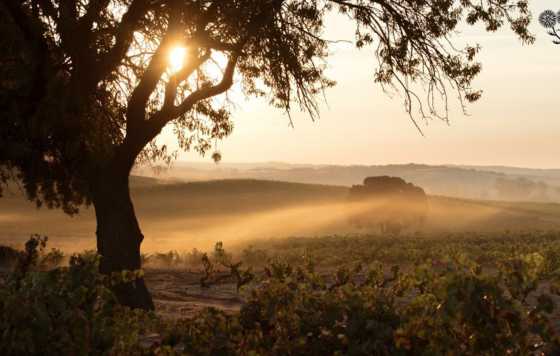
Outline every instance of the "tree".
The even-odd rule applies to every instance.
[[[498,198],[502,200],[519,201],[548,201],[552,200],[548,197],[549,187],[546,183],[540,181],[537,182],[523,177],[512,178],[502,177],[498,177],[495,181],[494,185]]]
[[[382,234],[389,233],[397,236],[403,228],[420,225],[425,221],[428,211],[428,199],[423,189],[398,177],[377,176],[364,178],[363,185],[353,185],[350,190],[349,195],[350,202],[358,205],[356,210],[352,209],[350,222],[358,227],[379,227]]]
[[[203,154],[211,148],[212,141],[227,136],[233,129],[230,117],[231,102],[224,95],[237,79],[246,95],[267,97],[272,104],[290,114],[294,104],[316,117],[318,94],[335,84],[324,74],[329,42],[324,36],[325,18],[330,12],[340,12],[356,25],[356,46],[372,48],[379,63],[373,80],[384,86],[394,86],[404,93],[406,109],[414,121],[434,116],[447,120],[447,111],[436,111],[435,97],[447,103],[447,90],[456,90],[463,102],[477,101],[481,93],[471,87],[471,82],[481,69],[475,58],[479,49],[475,45],[458,50],[452,46],[451,37],[463,19],[470,24],[482,22],[490,32],[508,23],[525,43],[534,39],[527,29],[530,17],[526,1],[512,0],[398,0],[3,0],[0,5],[1,46],[0,129],[0,177],[4,183],[13,178],[21,181],[30,200],[74,214],[82,204],[94,204],[97,221],[97,247],[102,259],[100,268],[103,273],[140,268],[140,245],[143,239],[129,194],[128,176],[135,163],[172,159],[174,154],[156,140],[165,125],[172,125],[181,148],[195,150]],[[150,308],[154,305],[141,279],[136,285],[123,285],[115,291],[121,302],[132,307]],[[187,60],[176,71],[169,67],[168,53],[179,46],[185,47]],[[422,100],[414,89],[414,83],[426,84],[426,100]],[[222,72],[214,69],[221,64]]]

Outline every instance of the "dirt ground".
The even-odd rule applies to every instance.
[[[235,284],[231,281],[224,281],[206,288],[200,286],[201,273],[175,269],[147,269],[145,273],[145,280],[152,294],[156,309],[156,313],[161,317],[172,320],[193,317],[204,308],[213,307],[231,313],[239,311],[243,303],[242,291],[238,293]],[[549,292],[550,285],[546,283],[539,286],[537,293],[529,294],[528,303],[533,307],[537,305],[536,295],[545,292]],[[560,334],[560,308],[553,310],[552,326]],[[560,306],[560,298],[552,297],[556,304]]]
[[[242,304],[242,300],[241,295],[237,292],[235,283],[227,281],[221,282],[208,288],[202,288],[200,285],[200,278],[202,274],[188,271],[172,269],[149,269],[145,271],[145,280],[152,294],[156,309],[157,314],[165,318],[172,319],[186,318],[191,317],[201,310],[208,307],[214,307],[229,312],[238,312]]]

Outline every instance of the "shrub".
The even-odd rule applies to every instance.
[[[0,246],[0,268],[8,269],[12,269],[16,264],[19,258],[20,252],[13,248],[9,246]]]
[[[68,266],[47,270],[37,268],[41,263],[40,250],[45,247],[46,239],[35,236],[27,242],[25,251],[21,253],[16,271],[10,275],[0,290],[0,354],[9,355],[79,355],[109,353],[126,353],[138,351],[138,338],[152,316],[148,314],[131,311],[118,305],[109,287],[117,278],[108,278],[98,273],[99,258],[95,255],[75,255],[71,257]],[[48,256],[48,261],[59,260],[59,253]]]

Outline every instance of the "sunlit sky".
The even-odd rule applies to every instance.
[[[481,101],[468,106],[469,116],[463,116],[456,101],[452,101],[449,125],[436,119],[421,125],[425,136],[420,135],[405,112],[402,96],[397,95],[389,96],[372,80],[376,63],[371,49],[356,50],[352,45],[340,44],[332,47],[329,62],[328,76],[339,84],[326,92],[327,103],[322,102],[320,119],[313,123],[304,112],[294,111],[292,117],[295,127],[290,127],[288,117],[280,110],[270,107],[265,100],[252,99],[240,101],[233,115],[235,127],[233,134],[218,144],[224,162],[262,162],[277,161],[293,163],[330,164],[378,164],[401,163],[503,165],[560,169],[560,46],[553,44],[545,29],[538,24],[537,17],[544,9],[560,10],[560,0],[532,0],[534,22],[531,27],[537,38],[536,44],[524,46],[508,28],[489,35],[479,27],[465,28],[455,38],[457,44],[480,44],[483,50],[479,58],[483,65],[483,71],[476,81],[474,86],[485,90]],[[343,18],[335,17],[328,21],[327,39],[352,39],[353,26]],[[210,161],[210,154],[203,158],[192,152],[180,154],[180,161]],[[170,144],[173,140],[172,136],[166,134],[163,139]]]

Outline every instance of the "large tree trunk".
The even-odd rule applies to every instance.
[[[100,269],[101,273],[108,274],[125,270],[137,270],[141,268],[140,246],[143,238],[134,210],[130,196],[128,181],[128,170],[119,169],[110,171],[106,174],[100,174],[93,185],[93,203],[95,208],[97,223],[97,246],[98,252],[101,256]],[[154,309],[153,301],[143,279],[141,278],[131,283],[123,283],[115,287],[114,291],[120,303],[133,308]]]

